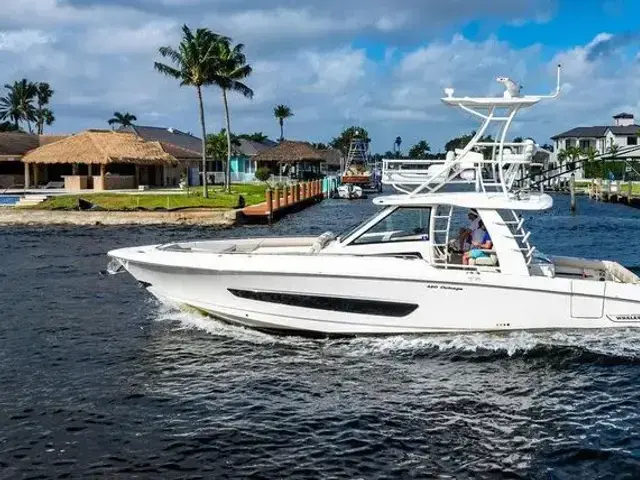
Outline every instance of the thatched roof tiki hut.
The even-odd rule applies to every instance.
[[[62,165],[71,166],[71,175],[64,175],[65,189],[74,190],[89,188],[96,190],[125,189],[135,188],[139,185],[158,185],[162,183],[162,169],[166,166],[173,166],[177,164],[176,158],[165,151],[159,142],[147,142],[134,134],[105,131],[87,131],[35,149],[22,157],[26,168],[33,163],[35,173],[39,165]]]
[[[300,179],[304,179],[319,174],[321,170],[320,167],[322,163],[327,162],[325,156],[308,142],[288,141],[282,141],[282,142],[273,148],[262,152],[254,157],[258,167],[267,167],[271,169],[272,173],[281,175],[285,174],[289,174]]]

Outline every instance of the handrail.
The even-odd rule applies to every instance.
[[[3,195],[7,193],[8,190],[16,188],[23,188],[24,190],[24,184],[14,184],[5,188],[2,193]]]

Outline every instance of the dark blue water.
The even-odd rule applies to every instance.
[[[117,247],[193,238],[274,234],[319,234],[326,230],[340,231],[374,209],[369,202],[327,201],[272,227],[249,227],[225,231],[197,228],[0,228],[0,478],[351,478],[640,478],[640,332],[622,331],[450,335],[343,340],[314,340],[276,337],[222,325],[216,321],[161,307],[128,276],[102,277],[97,273],[106,265],[105,251]],[[554,210],[531,218],[535,242],[542,251],[613,259],[632,267],[639,267],[640,210],[580,200],[577,215],[570,215],[566,198],[558,196]]]

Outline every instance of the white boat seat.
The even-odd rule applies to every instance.
[[[481,250],[487,254],[487,256],[474,259],[472,258],[469,259],[469,265],[478,266],[498,266],[498,258],[494,250]]]

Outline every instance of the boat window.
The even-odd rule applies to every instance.
[[[367,244],[406,241],[421,241],[429,239],[429,227],[431,207],[402,207],[395,210],[356,239],[353,243],[358,245]]]
[[[277,292],[267,292],[250,290],[228,289],[230,293],[237,297],[250,300],[266,302],[298,307],[360,314],[377,316],[400,317],[407,316],[418,308],[417,304],[398,302],[335,297]]]
[[[337,236],[337,240],[341,242],[342,241],[352,235],[359,228],[367,223],[380,214],[379,210],[372,215],[367,218],[363,223],[363,221],[353,224],[346,229]]]

